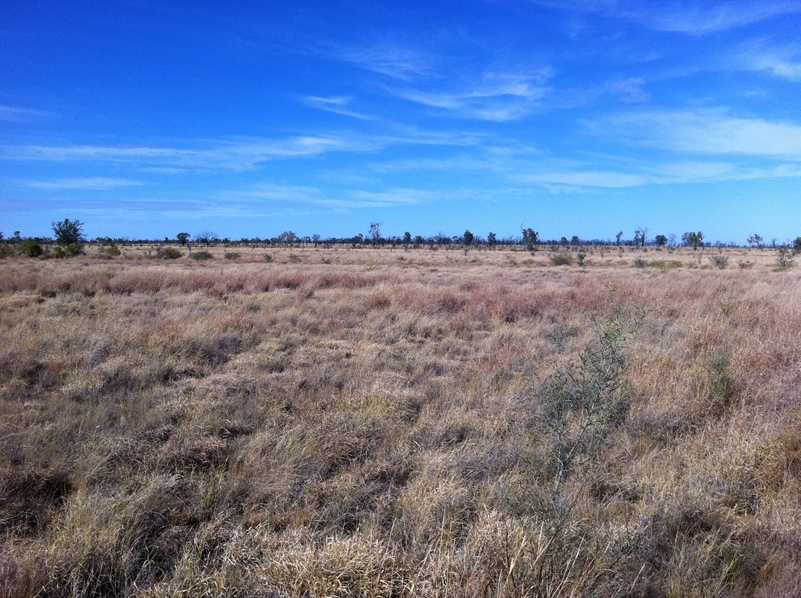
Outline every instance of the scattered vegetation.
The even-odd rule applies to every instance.
[[[433,596],[801,596],[801,490],[796,482],[801,472],[801,360],[796,335],[801,326],[801,270],[772,271],[777,251],[753,251],[750,269],[679,267],[707,250],[679,249],[661,274],[612,255],[595,257],[585,269],[553,267],[552,256],[573,256],[572,249],[523,254],[536,267],[510,268],[508,251],[430,252],[375,250],[292,248],[297,264],[280,248],[266,265],[263,249],[242,248],[240,260],[217,259],[213,268],[190,260],[140,260],[150,248],[126,248],[124,259],[33,260],[21,255],[0,261],[0,596],[38,596]],[[211,246],[206,252],[219,258],[228,250]]]
[[[191,258],[198,261],[206,261],[214,258],[213,254],[209,251],[204,250],[194,251],[196,252],[191,253]]]

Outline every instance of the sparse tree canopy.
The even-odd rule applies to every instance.
[[[644,247],[646,242],[648,229],[647,227],[640,227],[635,231],[634,244]]]
[[[370,223],[369,235],[371,242],[374,246],[378,244],[381,238],[381,230],[380,232],[381,223],[375,222]]]
[[[655,240],[655,244],[659,247],[663,247],[667,244],[668,240],[668,239],[665,235],[659,234],[661,235],[656,235]]]
[[[692,246],[694,250],[700,246],[704,246],[703,239],[703,233],[700,231],[696,232],[687,232],[682,235],[682,241],[687,245]]]
[[[758,234],[754,234],[749,236],[747,240],[749,245],[752,247],[762,248],[763,244],[763,238]]]
[[[216,233],[209,231],[205,230],[196,234],[194,238],[195,242],[204,244],[208,245],[218,239],[218,235]]]
[[[523,240],[528,250],[533,250],[539,240],[538,237],[538,232],[533,230],[532,228],[523,228],[522,231]]]
[[[83,233],[83,228],[84,224],[78,220],[64,219],[64,222],[52,222],[52,228],[55,234],[57,244],[61,246],[67,246],[74,245],[79,247],[84,240]]]
[[[186,232],[181,232],[177,234],[177,239],[180,245],[185,246],[188,241],[190,237],[190,234]]]
[[[474,240],[474,235],[471,231],[467,230],[463,233],[463,238],[462,238],[464,245],[469,247],[473,244]]]

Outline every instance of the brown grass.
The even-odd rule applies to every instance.
[[[121,258],[38,261],[20,257],[0,261],[0,596],[66,596],[791,596],[801,594],[801,393],[801,270],[776,271],[772,251],[724,250],[729,267],[717,268],[708,252],[588,249],[584,265],[554,265],[547,252],[298,248],[269,250],[239,247],[237,259],[223,259],[230,248],[211,249],[215,260],[147,260],[147,249],[124,248]],[[560,443],[592,439],[564,475],[554,469]],[[614,350],[626,363],[617,375],[609,355],[592,362],[615,325]],[[579,406],[596,389],[602,394],[592,414]],[[601,388],[602,369],[614,382]]]

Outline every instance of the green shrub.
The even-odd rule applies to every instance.
[[[28,238],[21,241],[21,251],[30,257],[34,258],[42,255],[43,251],[42,247],[33,239]]]
[[[174,248],[169,247],[164,249],[159,252],[159,256],[163,259],[177,259],[183,256],[182,252]],[[196,252],[199,253],[208,253],[206,252]],[[202,258],[194,258],[197,259],[204,259]]]
[[[224,254],[225,259],[230,260],[235,260],[240,258],[241,254],[237,252],[228,252]]]
[[[265,253],[264,256],[265,261],[269,263],[270,262],[272,262],[273,258],[271,254],[267,253]]]
[[[117,246],[116,244],[113,244],[105,250],[106,254],[113,257],[116,257],[121,255],[121,251],[120,250]]]
[[[203,250],[204,251],[197,251],[191,255],[192,259],[202,261],[213,259],[213,257],[211,253],[207,251]]]
[[[550,260],[554,266],[568,265],[572,265],[573,261],[573,256],[568,254],[557,253],[550,256]]]

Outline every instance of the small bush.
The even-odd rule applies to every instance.
[[[640,268],[644,268],[648,266],[648,262],[643,258],[639,257],[633,260],[633,263],[634,267]]]
[[[721,255],[716,255],[709,258],[715,266],[719,269],[725,269],[728,265],[729,260],[727,256]]]
[[[228,252],[224,254],[225,259],[230,260],[236,260],[240,258],[241,254],[237,252]]]
[[[197,251],[191,255],[192,259],[202,261],[213,259],[213,257],[211,253],[207,251],[203,250],[204,251]]]
[[[165,248],[159,252],[159,256],[163,259],[177,259],[183,256],[183,253],[178,250],[174,248]],[[195,258],[195,255],[202,253],[209,253],[207,252],[197,252],[192,258],[199,259],[205,259],[203,258]]]
[[[264,256],[265,261],[268,262],[268,263],[273,261],[273,258],[271,254],[267,253],[265,253]]]
[[[119,248],[118,248],[116,244],[114,244],[107,248],[106,247],[105,253],[110,256],[115,257],[120,256],[121,252]]]
[[[652,266],[656,268],[662,272],[666,272],[671,269],[676,269],[682,267],[682,262],[679,260],[656,260],[652,262]]]
[[[573,261],[573,257],[572,255],[557,253],[558,254],[551,255],[550,258],[551,263],[556,266],[567,265],[572,265]]]
[[[777,269],[782,270],[791,268],[793,265],[793,260],[790,252],[786,247],[781,247],[778,254],[776,258]]]
[[[21,251],[30,257],[34,258],[42,255],[43,251],[42,247],[38,243],[32,239],[28,238],[23,240],[21,244]]]
[[[63,247],[59,246],[55,246],[52,253],[54,257],[60,259],[60,258],[64,258],[66,254]]]

